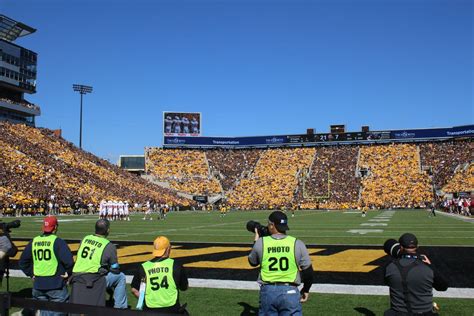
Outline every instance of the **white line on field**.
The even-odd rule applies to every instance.
[[[310,290],[311,293],[343,294],[364,295],[380,295],[385,296],[389,295],[389,288],[386,286],[362,285],[321,284],[314,284]],[[205,279],[200,279],[190,278],[189,283],[190,287],[201,288],[215,288],[226,289],[249,290],[259,290],[259,284],[255,281],[243,281],[227,280]],[[474,289],[470,288],[451,288],[444,292],[433,291],[434,297],[455,298],[470,298],[474,297]],[[26,275],[20,270],[10,270],[10,276],[26,278]],[[128,274],[126,277],[127,283],[131,283],[133,276]]]

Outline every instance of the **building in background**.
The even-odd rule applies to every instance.
[[[120,155],[118,163],[118,166],[123,169],[132,173],[134,173],[140,175],[145,173],[145,156],[143,155]]]
[[[35,126],[35,117],[40,115],[41,111],[39,106],[30,102],[25,99],[25,94],[32,94],[36,93],[37,64],[37,53],[20,46],[14,43],[17,38],[29,35],[37,30],[33,28],[3,15],[0,15],[0,121],[8,121],[16,123],[22,123]]]

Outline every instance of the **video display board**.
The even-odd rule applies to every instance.
[[[167,111],[163,113],[163,133],[165,137],[197,137],[201,136],[201,113],[193,112],[194,113],[186,112],[175,112]]]

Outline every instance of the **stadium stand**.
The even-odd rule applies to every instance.
[[[443,187],[443,191],[448,193],[463,192],[474,192],[474,163],[467,163],[459,166],[459,167],[450,181]]]
[[[170,187],[178,191],[198,195],[211,195],[221,193],[222,189],[219,182],[214,178],[208,179],[210,178],[204,178],[194,177],[196,178],[191,178],[175,180],[169,180]]]
[[[222,191],[219,181],[210,174],[210,168],[204,151],[196,150],[167,149],[153,148],[148,148],[145,153],[146,171],[160,181],[165,181],[169,183],[170,187],[176,190],[192,194],[216,194]]]
[[[329,209],[340,209],[357,208],[359,197],[360,183],[360,179],[357,175],[357,162],[359,146],[339,146],[321,147],[316,149],[315,159],[309,171],[301,181],[302,186],[300,190],[301,208],[308,209],[326,208]]]
[[[5,122],[0,124],[0,205],[8,213],[44,212],[51,195],[55,195],[59,210],[69,211],[71,203],[92,204],[97,205],[101,199],[128,200],[132,206],[151,200],[161,204],[189,206],[192,201],[177,196],[176,191],[197,195],[211,195],[224,193],[226,205],[240,209],[255,209],[292,208],[296,207],[312,209],[345,209],[366,206],[377,208],[387,207],[398,208],[424,207],[434,198],[434,190],[442,189],[445,193],[472,192],[474,187],[474,143],[470,140],[445,141],[414,144],[342,145],[300,148],[234,149],[170,149],[148,148],[145,153],[146,171],[155,178],[168,183],[170,189],[152,184],[74,146],[46,129],[37,129],[21,124],[14,125]]]
[[[392,144],[390,145],[383,145],[365,146],[361,147],[360,154],[359,167],[368,169],[368,174],[362,180],[361,202],[362,206],[379,207],[411,208],[416,207],[424,207],[426,203],[433,200],[433,195],[431,183],[428,175],[421,171],[421,165],[419,152],[417,146],[413,144]]]
[[[151,148],[147,148],[145,153],[146,157],[146,171],[160,179],[165,179],[174,178],[178,179],[196,177],[202,177],[204,178],[209,176],[209,171],[204,152],[200,150],[171,149]]]
[[[54,136],[52,131],[45,129],[37,129],[21,124],[11,124],[3,121],[0,125],[0,145],[2,149],[0,153],[0,202],[4,205],[36,205],[42,201],[46,201],[54,194],[57,204],[68,205],[75,201],[84,204],[92,203],[96,205],[103,199],[125,200],[143,203],[148,200],[152,200],[158,203],[189,205],[189,201],[178,197],[174,192],[149,183],[145,180],[124,171],[108,162],[79,149],[63,139]]]
[[[0,96],[0,101],[6,102],[6,103],[19,105],[29,109],[40,110],[40,107],[34,104],[26,102],[27,101],[16,101],[6,98],[1,98]]]
[[[236,150],[226,149],[220,150],[210,150],[206,152],[209,163],[211,169],[211,173],[215,174],[220,181],[224,191],[229,191],[235,187],[242,178],[248,176],[248,174],[252,172],[260,156],[261,150],[257,149],[238,149]]]
[[[299,173],[304,169],[309,169],[314,157],[315,148],[296,148],[292,149],[269,149],[262,152],[253,172],[248,178],[244,178],[228,196],[227,200],[230,206],[242,209],[252,209],[256,208],[265,209],[272,209],[280,207],[291,207],[294,202],[295,193],[298,183]]]
[[[427,143],[419,144],[422,164],[424,168],[431,170],[434,185],[436,189],[442,189],[450,180],[454,176],[456,168],[461,165],[469,162],[474,161],[474,143],[471,138],[468,140],[461,140]]]

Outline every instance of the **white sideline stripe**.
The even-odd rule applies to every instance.
[[[473,218],[469,218],[462,215],[449,213],[441,211],[435,211],[436,214],[448,217],[452,217],[459,220],[466,222],[469,222],[474,224],[474,220]]]
[[[376,295],[389,296],[389,288],[386,286],[360,285],[323,284],[314,284],[309,291],[312,293],[340,294],[367,295]],[[234,289],[241,290],[259,290],[259,284],[255,281],[241,281],[229,280],[203,279],[189,278],[189,287],[204,288]],[[444,292],[433,291],[434,297],[453,298],[474,298],[474,288],[450,288]],[[26,275],[20,270],[10,270],[10,276],[15,277],[21,277],[26,278]],[[129,285],[134,277],[130,275],[126,275],[126,280]]]

